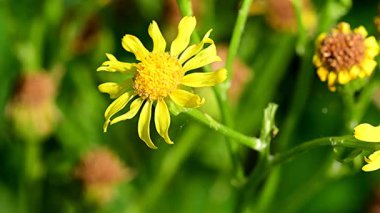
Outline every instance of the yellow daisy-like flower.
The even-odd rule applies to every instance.
[[[366,124],[361,124],[354,128],[354,136],[356,139],[368,142],[380,142],[380,126],[375,127],[369,124],[364,123]],[[369,158],[365,157],[365,161],[368,163],[364,167],[363,165],[362,170],[367,172],[372,171],[379,169],[380,169],[380,150],[375,152],[368,157]]]
[[[374,58],[379,52],[379,44],[373,36],[367,38],[367,32],[364,27],[360,26],[352,31],[349,24],[345,23],[341,23],[329,33],[324,33],[320,34],[316,41],[316,52],[313,58],[313,62],[318,68],[317,73],[321,81],[327,81],[328,87],[331,91],[336,91],[336,84],[344,85],[353,80],[370,76],[377,64]]]
[[[196,25],[196,21],[195,17],[183,17],[178,26],[178,35],[171,44],[170,51],[166,52],[166,42],[161,33],[157,24],[154,20],[148,28],[148,32],[153,41],[153,51],[148,51],[137,37],[128,34],[123,37],[122,41],[122,45],[125,50],[134,54],[138,62],[136,63],[130,63],[118,61],[112,54],[106,54],[109,60],[103,63],[97,71],[120,72],[133,75],[133,78],[127,80],[122,83],[107,82],[99,85],[99,90],[110,95],[111,99],[117,99],[111,103],[105,112],[105,122],[103,128],[106,133],[108,125],[133,118],[142,107],[138,123],[138,133],[140,138],[151,148],[157,148],[153,143],[150,136],[150,122],[152,115],[152,107],[155,102],[154,120],[156,129],[160,136],[169,144],[173,143],[168,134],[168,130],[170,125],[170,116],[167,103],[171,102],[182,107],[189,108],[195,108],[201,106],[205,100],[199,96],[189,91],[189,87],[204,87],[213,86],[225,80],[226,76],[226,69],[221,69],[214,72],[200,73],[187,73],[190,71],[221,60],[216,51],[216,47],[212,39],[209,38],[211,30],[206,33],[200,43],[188,46],[190,41],[190,37]],[[131,102],[129,111],[115,118],[111,119],[114,115],[124,108],[130,102]]]

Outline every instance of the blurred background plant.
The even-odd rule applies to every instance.
[[[125,33],[136,35],[146,44],[152,44],[146,29],[152,19],[157,21],[166,39],[170,41],[176,36],[179,19],[188,12],[183,1],[167,0],[150,1],[146,0],[22,0],[18,1],[0,0],[0,106],[3,110],[0,116],[0,212],[235,212],[240,211],[267,212],[338,212],[378,212],[380,203],[380,191],[379,172],[365,173],[359,169],[364,163],[359,150],[327,147],[322,147],[298,156],[292,161],[283,162],[281,166],[264,171],[259,168],[265,163],[257,152],[239,145],[231,146],[221,134],[199,124],[185,114],[174,115],[169,133],[175,145],[167,145],[158,134],[152,133],[152,138],[159,150],[149,150],[137,135],[137,118],[112,126],[105,135],[102,130],[104,110],[110,102],[107,96],[96,90],[100,82],[115,81],[124,76],[118,74],[112,75],[96,72],[96,68],[105,60],[105,53],[112,53],[122,61],[134,61],[133,55],[124,51],[120,44]],[[213,27],[212,39],[217,43],[218,55],[232,68],[230,91],[224,91],[229,85],[217,89],[228,95],[227,110],[230,121],[226,122],[225,113],[218,108],[218,100],[211,89],[196,90],[208,100],[201,109],[239,132],[252,136],[260,135],[260,139],[272,140],[269,152],[280,152],[312,139],[329,136],[352,135],[352,123],[367,122],[377,126],[380,122],[380,74],[377,66],[369,80],[352,93],[352,97],[362,97],[356,106],[350,109],[339,91],[333,93],[319,80],[312,62],[317,34],[327,32],[340,21],[349,22],[353,28],[364,26],[371,35],[380,36],[380,14],[377,2],[369,0],[283,0],[254,0],[247,6],[248,1],[226,0],[192,0],[192,12],[197,18],[196,30],[200,36]],[[231,36],[242,5],[248,15],[236,57],[229,59]],[[262,126],[265,108],[271,101],[279,105],[275,119],[280,132],[263,131]],[[213,70],[224,65],[213,64]],[[361,154],[367,156],[371,152],[367,150]]]

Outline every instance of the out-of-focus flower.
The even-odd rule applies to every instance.
[[[79,165],[75,169],[74,175],[78,179],[83,183],[85,190],[86,195],[91,199],[95,201],[100,204],[106,203],[112,199],[114,195],[114,188],[124,180],[127,181],[134,177],[134,172],[131,170],[123,166],[122,162],[119,159],[114,153],[109,150],[105,148],[99,148],[94,150],[93,150],[83,156],[82,157]]]
[[[378,14],[374,19],[374,23],[376,28],[379,34],[380,32],[380,5],[378,8]]]
[[[377,63],[374,58],[379,52],[379,46],[376,40],[373,36],[367,38],[367,32],[364,27],[360,26],[352,31],[349,24],[345,23],[341,23],[329,33],[323,33],[317,38],[316,45],[316,52],[313,58],[313,62],[318,68],[317,73],[321,81],[327,81],[328,87],[331,91],[336,91],[336,84],[344,85],[355,79],[367,77],[371,75]]]
[[[252,72],[251,72],[249,67],[242,62],[238,57],[236,57],[233,62],[232,67],[233,74],[231,80],[231,84],[230,88],[228,92],[228,96],[232,103],[234,103],[238,102],[241,95],[244,90],[245,86],[252,78]],[[213,63],[211,67],[215,70],[225,67],[225,61],[227,57],[228,50],[228,46],[221,44],[223,45],[217,45],[217,54],[221,57],[222,61],[214,63]]]
[[[216,47],[212,39],[209,38],[211,30],[206,33],[200,43],[187,47],[190,41],[190,37],[196,25],[196,18],[186,16],[180,22],[178,28],[178,35],[171,44],[170,51],[166,52],[166,42],[161,33],[157,24],[154,20],[150,25],[148,30],[149,34],[153,41],[153,49],[150,53],[137,37],[128,34],[123,37],[122,44],[125,50],[134,54],[139,63],[130,63],[118,61],[112,54],[106,54],[109,60],[103,63],[97,70],[111,72],[121,72],[134,77],[127,79],[121,83],[110,82],[99,85],[100,92],[108,93],[112,99],[117,99],[105,110],[105,118],[104,131],[107,131],[108,125],[132,118],[137,114],[140,108],[142,108],[138,124],[138,133],[140,138],[151,148],[157,148],[153,143],[150,136],[150,122],[152,115],[152,107],[154,102],[156,102],[154,116],[155,126],[158,133],[169,144],[173,143],[169,137],[168,132],[170,124],[170,116],[167,103],[171,102],[179,106],[187,108],[195,108],[200,106],[204,103],[204,99],[188,90],[191,86],[192,88],[213,86],[225,80],[226,76],[226,69],[221,69],[213,72],[203,73],[187,73],[191,70],[197,69],[214,62],[221,60],[216,51]],[[130,111],[111,120],[112,117],[126,106],[130,101]]]
[[[250,14],[252,15],[265,14],[267,22],[273,29],[280,31],[291,32],[297,32],[297,20],[295,11],[293,6],[291,0],[259,0],[253,2],[250,9]],[[304,25],[309,33],[311,33],[314,31],[317,21],[315,10],[313,8],[312,3],[308,0],[303,0],[301,5],[302,9],[301,13],[303,25]]]
[[[20,137],[29,142],[40,142],[52,133],[59,119],[60,112],[55,102],[57,83],[51,74],[39,72],[40,73],[34,73],[26,74],[21,77],[16,85],[15,92],[10,102],[7,107],[7,113],[11,120],[16,131]]]
[[[357,126],[354,130],[354,137],[359,140],[369,142],[380,142],[380,126],[375,127],[369,124],[364,123]],[[372,171],[379,169],[380,169],[380,151],[376,151],[368,157],[369,158],[365,157],[365,161],[368,163],[366,165],[362,167],[362,170],[367,172]]]

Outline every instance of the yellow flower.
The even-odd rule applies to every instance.
[[[182,107],[189,108],[195,108],[201,106],[205,100],[199,96],[189,91],[190,87],[202,87],[213,86],[225,80],[227,70],[221,69],[214,72],[202,73],[193,72],[189,74],[188,72],[214,62],[221,60],[216,51],[216,47],[212,39],[209,38],[211,30],[206,33],[200,43],[189,46],[190,37],[196,25],[196,21],[195,17],[183,17],[178,26],[178,32],[177,36],[171,44],[170,51],[166,52],[166,42],[161,33],[157,24],[154,20],[148,28],[148,32],[153,41],[153,51],[148,51],[137,37],[128,34],[123,37],[122,41],[122,45],[125,50],[134,54],[138,62],[134,63],[120,62],[112,54],[106,54],[109,60],[103,63],[97,71],[119,72],[133,75],[133,78],[128,79],[121,83],[108,82],[99,85],[99,90],[110,95],[111,99],[117,99],[111,103],[105,112],[105,122],[103,128],[106,133],[109,124],[113,124],[121,121],[133,118],[142,107],[138,123],[138,133],[140,138],[151,148],[157,148],[153,143],[150,137],[150,122],[152,114],[152,107],[155,102],[154,120],[156,129],[160,136],[169,144],[173,143],[168,134],[168,130],[170,125],[170,116],[167,103],[171,102]],[[130,102],[131,102],[129,111],[115,118],[110,118],[124,108]]]
[[[368,142],[380,142],[380,126],[375,127],[369,124],[364,123],[366,124],[361,124],[354,128],[354,136],[356,139]],[[375,152],[368,157],[369,158],[365,157],[365,161],[368,163],[364,167],[363,165],[362,170],[367,172],[372,171],[379,169],[380,169],[380,150]]]
[[[377,64],[374,58],[379,52],[379,44],[373,36],[367,38],[367,32],[364,27],[360,26],[352,31],[349,24],[345,23],[341,23],[329,33],[324,33],[320,34],[316,41],[316,52],[313,58],[313,62],[318,68],[317,73],[321,81],[327,81],[328,87],[331,91],[336,91],[336,84],[344,85],[353,80],[370,76]]]

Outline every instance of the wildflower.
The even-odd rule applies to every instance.
[[[361,124],[354,128],[354,136],[356,139],[368,142],[380,142],[380,126],[375,127],[369,124],[364,123],[366,124]],[[367,172],[372,171],[379,169],[380,169],[380,150],[376,151],[367,158],[366,156],[365,159],[366,163],[367,161],[367,165],[363,166],[362,170]]]
[[[51,74],[40,72],[25,74],[19,79],[16,85],[15,92],[11,100],[7,106],[7,114],[10,118],[16,131],[21,138],[28,142],[34,142],[32,143],[40,142],[51,134],[54,130],[54,128],[59,120],[60,112],[55,102],[57,83]]]
[[[297,20],[294,8],[291,0],[259,0],[253,2],[250,9],[250,14],[255,15],[259,14],[263,14],[266,16],[266,20],[270,27],[276,30],[281,31],[288,32],[292,33],[297,32]],[[313,32],[315,28],[317,20],[315,12],[312,5],[311,1],[307,0],[302,0],[301,5],[302,9],[301,14],[303,24],[307,29],[308,32]]]
[[[85,190],[86,195],[94,201],[101,204],[112,200],[114,188],[124,179],[131,179],[134,175],[132,171],[124,166],[118,157],[114,153],[109,150],[105,148],[97,148],[82,156],[80,163],[75,169],[75,177],[79,179],[83,183]]]
[[[376,40],[373,36],[367,38],[367,32],[364,27],[361,26],[351,31],[349,24],[345,23],[341,23],[329,33],[323,33],[317,38],[316,45],[316,52],[313,58],[313,62],[318,68],[317,73],[321,81],[327,81],[328,87],[331,91],[336,91],[336,84],[344,85],[355,79],[367,77],[371,75],[377,63],[374,58],[379,52],[379,46]]]
[[[154,20],[150,25],[148,30],[149,34],[153,41],[153,50],[150,52],[146,49],[138,38],[132,35],[125,35],[122,40],[122,45],[126,51],[133,53],[139,62],[137,63],[130,63],[118,61],[112,54],[106,54],[109,60],[103,63],[97,71],[119,72],[131,75],[134,77],[121,83],[110,82],[99,85],[99,91],[110,94],[110,98],[116,98],[105,111],[105,122],[103,128],[106,133],[108,125],[132,118],[137,114],[140,108],[142,108],[138,123],[138,133],[140,138],[151,148],[157,148],[153,143],[150,136],[150,124],[153,103],[156,103],[154,115],[155,127],[160,136],[169,144],[173,143],[168,134],[168,130],[170,125],[170,116],[167,103],[171,102],[179,106],[187,108],[195,108],[201,106],[205,100],[199,96],[189,91],[189,87],[202,87],[213,86],[223,81],[226,77],[226,69],[221,69],[214,72],[204,73],[187,73],[190,71],[214,62],[222,60],[217,56],[215,44],[209,37],[211,30],[206,33],[200,43],[189,46],[190,37],[196,25],[196,21],[195,17],[184,17],[180,22],[178,28],[178,35],[171,44],[170,51],[166,52],[166,42],[161,33],[157,24]],[[112,117],[126,106],[130,102],[130,111],[111,120]],[[209,45],[203,49],[206,44]]]

